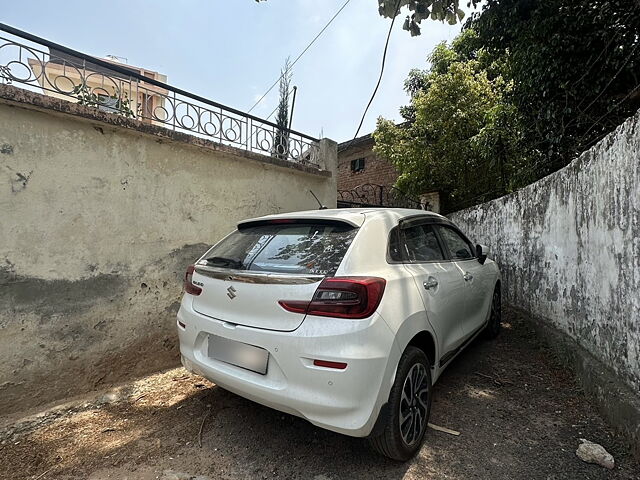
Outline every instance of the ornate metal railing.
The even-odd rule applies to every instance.
[[[357,208],[362,207],[392,207],[396,208],[429,209],[430,205],[408,196],[403,192],[395,187],[382,185],[370,184],[363,184],[351,190],[338,190],[337,200],[338,206],[342,208],[353,207]]]
[[[129,66],[93,57],[0,23],[0,30],[10,35],[0,35],[0,83],[19,84],[25,88],[99,109],[212,140],[292,162],[319,166],[319,140],[294,130],[280,128],[274,123],[215,102],[172,86],[146,75]]]

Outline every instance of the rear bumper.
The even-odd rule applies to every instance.
[[[378,313],[365,320],[350,320],[315,317],[307,317],[300,327],[292,332],[272,331],[233,325],[201,315],[192,309],[190,296],[184,295],[177,319],[186,327],[178,326],[182,362],[185,368],[208,379],[222,387],[239,395],[278,410],[303,417],[317,426],[351,436],[367,436],[372,430],[382,405],[387,401],[399,356],[392,332]],[[208,334],[213,334],[267,349],[270,355],[267,374],[263,375],[210,358],[207,353]],[[348,363],[344,371],[313,366],[314,359]]]

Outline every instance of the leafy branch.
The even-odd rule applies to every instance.
[[[133,110],[131,108],[131,102],[126,92],[125,91],[123,96],[116,95],[110,96],[97,94],[86,85],[85,81],[80,84],[75,86],[72,93],[78,100],[78,104],[91,107],[98,108],[108,109],[108,111],[130,118],[134,118],[135,116]],[[106,99],[111,99],[116,100],[114,104],[110,104]]]
[[[403,25],[403,29],[410,32],[413,37],[421,34],[420,28],[421,20],[430,19],[448,23],[452,25],[462,21],[465,15],[464,11],[459,8],[460,0],[378,0],[378,10],[380,15],[386,18],[392,18],[400,14],[402,7],[407,7],[410,13],[406,18]],[[475,8],[480,2],[480,0],[469,0],[466,6]],[[267,0],[254,0],[259,3]]]

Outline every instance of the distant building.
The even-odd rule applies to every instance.
[[[372,205],[405,206],[416,208],[421,204],[428,209],[437,213],[441,211],[440,196],[438,192],[431,192],[423,194],[415,203],[398,197],[402,196],[401,192],[395,191],[394,187],[399,175],[395,167],[387,160],[375,154],[373,150],[375,142],[370,133],[350,141],[343,142],[338,145],[338,168],[337,187],[339,204],[342,197],[346,201],[343,206],[349,206],[349,202],[360,202]]]
[[[339,191],[352,190],[363,184],[372,184],[388,186],[393,186],[398,178],[398,173],[394,166],[387,160],[377,156],[373,151],[374,141],[370,133],[352,140],[338,144],[338,170],[337,187]]]
[[[142,81],[131,80],[127,76],[54,49],[50,49],[49,59],[44,63],[38,59],[28,58],[29,65],[45,95],[70,101],[70,95],[75,96],[93,94],[99,109],[107,112],[122,113],[125,109],[131,111],[130,115],[147,123],[164,124],[153,119],[164,120],[168,112],[164,108],[166,95],[169,91]],[[114,57],[100,59],[148,78],[166,83],[167,79],[166,75],[140,67],[133,66],[119,61]],[[78,88],[83,88],[85,92],[78,92]]]

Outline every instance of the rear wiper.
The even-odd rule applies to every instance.
[[[243,262],[237,259],[230,258],[224,257],[215,256],[205,259],[208,263],[229,268],[238,269],[243,269]]]

